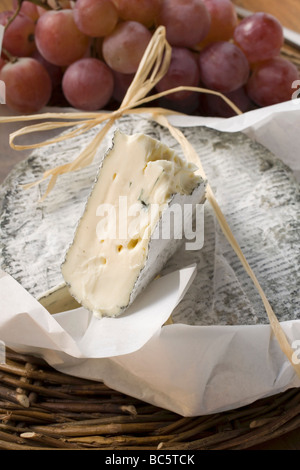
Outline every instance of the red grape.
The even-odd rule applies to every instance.
[[[111,33],[117,25],[118,17],[117,9],[111,0],[77,0],[74,9],[74,19],[78,29],[87,35],[93,37],[102,37]]]
[[[228,118],[231,117],[236,116],[236,112],[220,97],[215,95],[202,93],[201,98],[201,108],[203,113],[207,116]],[[244,113],[248,111],[253,108],[253,104],[247,94],[244,87],[240,88],[232,92],[223,94],[227,97]]]
[[[62,85],[64,94],[69,103],[75,108],[92,111],[103,108],[108,102],[112,96],[114,84],[112,72],[104,62],[94,58],[84,58],[70,65],[67,69],[64,75]]]
[[[211,18],[211,22],[210,29],[208,34],[204,40],[204,44],[206,45],[212,42],[231,39],[238,22],[237,14],[234,6],[231,0],[202,0],[206,7],[209,13]]]
[[[158,16],[157,23],[166,27],[166,37],[170,45],[180,47],[193,47],[202,41],[208,34],[210,26],[210,15],[202,0],[192,0],[188,1],[184,0],[164,0],[160,12]]]
[[[36,60],[32,58],[21,58],[12,63],[10,62],[3,67],[0,73],[0,79],[4,81],[6,85],[6,102],[9,108],[10,108],[17,112],[25,114],[37,112],[47,104],[51,96],[51,90],[52,90],[50,77],[44,67]]]
[[[227,93],[233,91],[242,86],[247,82],[249,75],[249,64],[243,52],[235,45],[229,42],[223,41],[212,43],[205,48],[199,53],[200,74],[201,80],[207,88],[215,90],[223,93]]]
[[[260,12],[252,15],[242,20],[236,28],[234,34],[234,42],[242,49],[250,63],[255,63],[270,59],[279,55],[282,46],[284,41],[283,29],[279,21],[273,16],[266,13]]]
[[[20,12],[17,16],[7,28],[5,31],[3,39],[3,48],[7,50],[11,55],[18,57],[23,57],[30,56],[34,51],[36,47],[34,40],[35,25],[34,21],[27,16]],[[11,11],[5,11],[0,14],[0,24],[5,26],[14,13]]]
[[[21,6],[20,12],[32,19],[35,23],[39,17],[39,14],[37,8],[37,6],[29,1],[23,1],[22,5]],[[13,0],[13,9],[15,10],[17,9],[19,4],[18,0]]]
[[[247,85],[247,92],[250,98],[259,106],[267,106],[290,100],[293,93],[292,84],[295,80],[299,79],[299,75],[297,67],[286,59],[279,57],[274,58],[256,65],[250,78]]]
[[[73,11],[69,9],[64,10],[48,11],[39,18],[36,25],[35,36],[37,48],[41,54],[47,61],[56,65],[63,66],[69,65],[82,57],[85,53],[89,43],[89,38],[78,29],[73,18]]]
[[[193,86],[195,87],[199,85],[200,75],[199,68],[196,57],[194,55],[190,50],[183,48],[174,48],[172,50],[171,62],[168,70],[164,77],[160,80],[156,86],[157,91],[160,92],[180,86]],[[180,91],[167,95],[167,99],[171,101],[179,101],[185,99],[193,93],[192,91]]]
[[[135,75],[136,74],[124,74],[117,72],[113,71],[114,81],[114,83],[113,98],[117,101],[121,103]]]
[[[4,26],[6,25],[9,20],[14,14],[15,13],[11,10],[8,10],[0,12],[0,24]]]
[[[120,18],[126,21],[130,20],[132,21],[136,21],[143,24],[148,27],[153,25],[158,14],[162,1],[163,0],[112,0],[115,5],[116,5]]]
[[[103,56],[107,64],[114,70],[121,73],[135,73],[137,70],[140,62],[147,46],[151,38],[151,33],[146,27],[139,23],[134,21],[128,21],[119,24],[113,32],[113,33],[105,37],[103,43]]]

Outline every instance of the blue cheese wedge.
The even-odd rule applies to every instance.
[[[197,167],[181,158],[171,149],[157,140],[143,134],[127,135],[118,131],[114,135],[113,146],[106,154],[102,162],[95,185],[88,199],[83,215],[78,224],[73,242],[69,248],[61,268],[62,274],[71,294],[77,301],[97,316],[116,316],[122,313],[157,274],[182,243],[186,224],[190,224],[196,205],[204,202],[205,194],[205,182],[197,173]],[[184,215],[185,208],[189,216]]]

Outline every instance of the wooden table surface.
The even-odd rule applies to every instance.
[[[300,0],[233,0],[233,3],[237,5],[245,8],[251,11],[263,11],[268,12],[276,16],[285,27],[292,29],[300,33]],[[274,439],[262,445],[254,447],[255,449],[266,450],[300,450],[300,429],[290,433],[278,439]],[[0,160],[0,183],[1,183],[12,167],[12,166],[23,158],[19,152],[15,152],[10,158],[9,161]],[[8,9],[11,7],[12,0],[0,0],[0,11]],[[5,143],[1,142],[0,144],[2,149]]]

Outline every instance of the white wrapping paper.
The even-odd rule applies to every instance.
[[[168,319],[176,306],[188,288],[195,272],[195,265],[162,277],[152,282],[134,304],[128,308],[124,314],[117,318],[97,318],[85,309],[83,307],[52,315],[18,283],[6,273],[0,271],[1,296],[0,300],[1,322],[1,339],[8,344],[23,344],[30,347],[55,349],[74,357],[83,358],[104,358],[127,354],[139,350],[155,334]]]
[[[96,322],[84,308],[52,316],[27,292],[18,283],[5,273],[0,274],[0,339],[15,350],[39,355],[55,368],[67,374],[103,381],[112,388],[186,416],[192,416],[224,411],[248,404],[260,398],[278,393],[300,384],[292,366],[281,350],[268,325],[238,326],[191,326],[179,324],[162,326],[188,288],[193,278],[194,270],[192,266],[153,282],[123,318],[122,328],[113,328],[118,319],[108,319]],[[171,124],[183,126],[205,125],[223,131],[235,132],[242,131],[268,148],[293,169],[297,177],[300,177],[300,134],[298,129],[300,122],[300,99],[258,110],[226,120],[196,117],[170,117]],[[295,360],[299,360],[300,320],[281,323],[283,328],[295,352]],[[7,128],[1,127],[1,139],[7,139]]]

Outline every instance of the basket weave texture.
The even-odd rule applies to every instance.
[[[300,389],[291,389],[278,395],[260,400],[250,405],[231,411],[204,416],[186,418],[170,411],[153,406],[109,388],[102,383],[76,378],[56,371],[38,358],[18,354],[12,351],[6,351],[6,364],[0,364],[0,450],[35,450],[64,449],[137,450],[228,450],[247,449],[285,434],[300,427]]]

